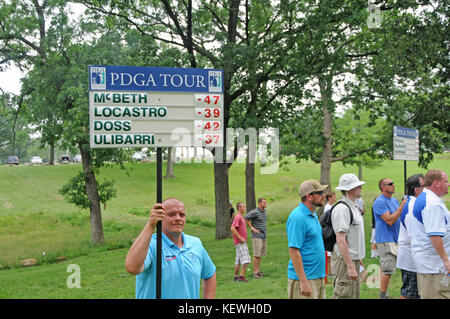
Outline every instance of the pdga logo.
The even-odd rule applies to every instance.
[[[208,74],[208,80],[209,92],[222,92],[222,72],[220,71],[209,71]]]
[[[91,72],[90,76],[91,82],[91,89],[95,89],[104,90],[106,89],[106,68],[104,67],[91,67]]]

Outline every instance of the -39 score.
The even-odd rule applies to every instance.
[[[220,108],[195,108],[195,112],[198,119],[198,117],[205,119],[217,119],[221,118],[222,112]]]

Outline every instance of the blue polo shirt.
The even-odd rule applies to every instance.
[[[179,248],[162,232],[162,262],[161,299],[199,299],[200,285],[200,279],[206,279],[210,278],[214,275],[216,268],[203,246],[199,238],[183,234],[182,232],[183,243],[183,247]],[[153,234],[144,264],[144,271],[136,276],[136,299],[156,299],[156,234]]]
[[[373,209],[375,220],[375,242],[378,243],[393,242],[397,243],[400,226],[400,220],[397,220],[393,225],[389,226],[381,217],[384,213],[388,212],[392,214],[398,209],[399,203],[397,199],[393,197],[389,198],[382,194],[376,198],[373,205]]]
[[[288,246],[299,249],[301,256],[305,273],[308,280],[322,278],[326,276],[325,261],[325,250],[322,235],[322,229],[320,223],[316,214],[311,213],[307,206],[302,203],[300,203],[298,207],[293,210],[289,216],[287,222],[287,228]],[[291,258],[288,265],[288,279],[298,280],[299,279],[295,271]]]

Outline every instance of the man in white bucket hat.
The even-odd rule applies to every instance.
[[[331,220],[334,231],[336,235],[336,243],[333,250],[333,272],[335,273],[334,288],[334,293],[333,297],[336,299],[360,299],[360,284],[359,271],[362,264],[362,260],[365,256],[365,247],[363,218],[360,212],[356,201],[361,195],[362,186],[365,182],[359,180],[357,176],[353,174],[343,174],[339,180],[339,186],[334,189],[342,191],[342,198],[335,206],[332,211]],[[338,203],[343,201],[346,205]],[[352,222],[350,215],[352,213]]]

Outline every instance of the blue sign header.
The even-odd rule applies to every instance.
[[[171,92],[187,92],[210,93],[223,93],[223,70],[209,69],[180,68],[158,67],[123,66],[91,65],[89,68],[89,87],[90,91],[148,91]]]
[[[419,131],[415,129],[407,128],[398,126],[394,126],[394,136],[396,136],[406,138],[414,138],[414,139],[419,137]]]

